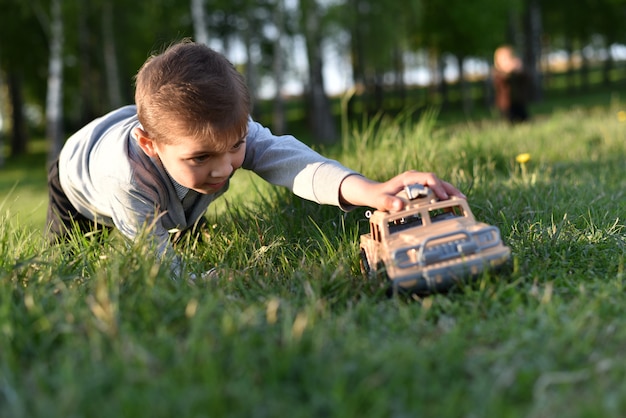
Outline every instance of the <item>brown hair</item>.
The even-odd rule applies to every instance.
[[[184,40],[169,47],[162,54],[154,55],[147,59],[135,77],[136,90],[135,99],[139,121],[150,138],[158,142],[171,144],[176,142],[179,136],[191,137],[209,141],[218,146],[227,146],[246,135],[250,108],[250,96],[243,77],[225,57],[205,45]]]

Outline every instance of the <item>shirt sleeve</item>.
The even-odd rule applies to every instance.
[[[125,186],[116,186],[105,190],[111,211],[111,219],[114,225],[123,235],[132,240],[136,239],[138,235],[145,233],[148,244],[154,246],[160,259],[170,250],[169,232],[162,222],[163,213],[160,207],[160,199],[153,190]]]
[[[246,154],[243,165],[244,169],[251,170],[270,183],[286,187],[299,197],[321,204],[326,204],[338,206],[348,211],[353,207],[342,204],[340,200],[340,186],[345,178],[359,173],[345,167],[335,160],[324,157],[290,135],[280,136],[273,135],[269,129],[253,121],[250,121],[246,147]]]

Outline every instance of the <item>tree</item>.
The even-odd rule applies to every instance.
[[[443,8],[439,0],[424,0],[424,9],[423,40],[425,45],[429,47],[433,54],[440,57],[446,53],[454,54],[458,61],[460,82],[465,112],[471,111],[471,100],[467,86],[463,68],[465,61],[468,57],[491,55],[495,48],[505,42],[508,16],[512,7],[518,7],[515,0],[504,2],[500,0],[476,0],[469,2],[462,0],[448,0]],[[440,76],[440,82],[445,90],[445,80]]]
[[[5,159],[4,150],[5,146],[5,142],[4,127],[6,118],[5,113],[4,98],[5,86],[3,74],[0,69],[0,168],[4,167]]]
[[[611,84],[610,73],[613,66],[613,56],[610,52],[610,48],[613,43],[624,41],[626,37],[626,27],[624,23],[626,20],[626,0],[600,0],[590,3],[591,9],[589,16],[591,29],[594,33],[602,36],[604,43],[604,47],[609,51],[604,61],[603,72],[603,81],[605,85]]]
[[[51,162],[57,157],[62,147],[64,141],[63,134],[63,54],[64,30],[61,0],[51,0],[50,7],[50,16],[49,20],[44,20],[45,16],[42,15],[42,24],[47,25],[49,33],[49,46],[48,89],[46,99],[46,137],[49,142],[48,161]]]
[[[11,115],[9,124],[10,130],[10,158],[27,152],[29,133],[25,110],[27,104],[33,107],[44,107],[45,84],[42,80],[41,73],[45,73],[45,64],[46,51],[45,37],[29,3],[22,2],[18,0],[2,0],[0,4],[0,69],[5,75],[8,93],[7,113]]]
[[[276,28],[276,34],[273,43],[273,56],[272,67],[274,78],[274,82],[276,90],[273,102],[272,117],[272,130],[278,134],[284,134],[286,127],[286,123],[285,106],[282,89],[284,80],[285,66],[283,58],[283,49],[282,42],[285,35],[285,13],[284,0],[276,0],[273,14],[273,18]]]
[[[116,46],[116,41],[114,35],[115,31],[113,15],[115,2],[106,0],[102,2],[102,35],[104,59],[106,71],[107,88],[109,103],[110,107],[115,108],[120,107],[123,103],[122,95],[120,85],[120,79]]]
[[[531,82],[531,99],[539,100],[543,97],[542,76],[540,65],[542,52],[542,43],[541,41],[543,32],[541,10],[540,5],[538,0],[526,0],[525,4],[524,19],[524,39],[525,43],[524,54],[524,66],[529,75]]]
[[[194,38],[195,42],[201,43],[207,45],[209,44],[209,35],[207,25],[207,21],[205,9],[206,0],[191,0],[190,10],[193,24],[194,34]]]
[[[590,12],[587,0],[579,0],[576,7],[571,7],[570,3],[564,0],[545,0],[541,3],[543,23],[552,47],[560,47],[564,48],[568,56],[568,66],[567,70],[568,84],[568,88],[571,92],[575,87],[575,68],[574,55],[576,49],[582,49],[581,45],[590,37],[588,21],[589,23]]]
[[[23,93],[23,77],[13,69],[8,74],[8,87],[11,106],[11,125],[12,129],[11,144],[11,157],[24,154],[27,150],[27,146],[29,137],[27,127],[24,111],[25,107]]]
[[[323,37],[323,27],[324,10],[316,0],[300,0],[301,26],[305,38],[306,52],[308,63],[308,77],[306,91],[306,98],[308,106],[309,126],[316,141],[323,143],[333,143],[337,138],[336,124],[333,118],[329,100],[325,92],[324,85],[322,49]]]
[[[353,83],[360,89],[365,90],[366,106],[369,112],[377,112],[384,107],[383,100],[385,92],[385,86],[392,83],[401,93],[402,99],[405,86],[404,79],[404,54],[416,44],[416,34],[421,25],[421,0],[400,0],[392,2],[383,2],[372,0],[347,0],[340,11],[341,23],[350,35],[350,53],[352,64]],[[373,97],[371,101],[366,97]]]

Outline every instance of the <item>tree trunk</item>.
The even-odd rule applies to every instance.
[[[21,75],[13,71],[9,71],[7,79],[11,105],[11,123],[12,127],[11,144],[11,151],[10,156],[12,157],[24,154],[27,150],[28,136],[26,122],[24,115],[24,104]]]
[[[466,116],[470,115],[473,109],[473,99],[471,96],[470,86],[465,76],[465,72],[464,71],[466,62],[465,61],[465,57],[459,55],[458,59],[458,63],[459,81],[461,89],[462,104],[463,110]]]
[[[285,106],[282,91],[284,80],[284,69],[282,41],[284,30],[284,7],[283,0],[277,0],[274,12],[274,22],[278,32],[273,44],[273,75],[276,88],[276,92],[273,103],[272,120],[272,128],[273,132],[280,135],[285,133],[286,127]]]
[[[355,93],[350,99],[347,104],[347,110],[348,118],[351,119],[355,113],[354,109],[357,101],[363,102],[363,95],[365,84],[365,65],[364,60],[362,30],[361,25],[358,24],[359,4],[359,0],[351,0],[350,4],[353,14],[357,16],[355,25],[354,23],[350,29],[351,33],[351,40],[350,44],[352,71],[353,83],[355,87]]]
[[[394,61],[395,77],[395,89],[400,101],[400,108],[404,109],[406,105],[406,87],[404,75],[405,65],[404,66],[403,51],[399,47],[395,47],[393,53]]]
[[[565,40],[565,47],[568,59],[567,66],[567,71],[566,75],[567,79],[567,93],[573,93],[576,88],[576,78],[575,76],[576,72],[574,60],[574,50],[572,40],[568,35]]]
[[[301,13],[303,13],[304,23],[304,30],[307,50],[309,82],[307,92],[309,107],[309,118],[310,128],[316,141],[328,144],[335,142],[337,138],[337,132],[334,119],[333,119],[329,100],[325,93],[324,87],[322,51],[322,37],[320,32],[321,12],[318,5],[315,0],[303,0],[301,3]]]
[[[253,105],[258,102],[258,81],[257,68],[253,52],[254,37],[255,29],[253,19],[249,17],[247,20],[248,22],[243,32],[244,43],[246,55],[245,76],[247,85],[249,90],[250,98]],[[253,114],[256,115],[256,107],[252,106]]]
[[[507,15],[506,38],[506,43],[517,48],[519,47],[522,42],[522,35],[518,24],[519,20],[519,16],[517,12],[511,7]]]
[[[50,34],[50,49],[47,88],[46,107],[46,135],[50,145],[48,155],[48,161],[51,162],[58,156],[63,144],[63,106],[62,102],[63,84],[63,58],[62,54],[64,39],[64,31],[61,6],[61,0],[52,0],[51,5]]]
[[[526,0],[526,8],[524,16],[525,47],[524,64],[529,75],[531,87],[530,98],[536,101],[541,100],[543,95],[542,86],[542,76],[540,68],[542,27],[541,20],[541,9],[538,0]]]
[[[78,115],[77,120],[84,124],[94,119],[97,113],[102,113],[102,109],[95,105],[94,98],[98,96],[94,91],[93,84],[91,81],[92,76],[90,34],[90,27],[88,21],[90,3],[86,2],[78,2],[78,43],[79,75],[78,79],[79,87],[79,99],[74,109],[70,110],[74,112]]]
[[[385,94],[384,89],[384,76],[381,70],[375,69],[372,79],[372,88],[373,104],[373,108],[368,109],[370,114],[375,114],[380,112],[384,110],[384,98]]]
[[[439,78],[439,84],[438,89],[440,94],[441,100],[441,108],[444,109],[448,107],[449,101],[449,87],[445,78],[445,61],[442,54],[440,54],[437,59],[439,75],[438,80]]]
[[[440,72],[439,70],[438,53],[434,49],[430,49],[428,53],[428,64],[430,80],[429,79],[428,94],[428,99],[427,101],[432,103],[437,101]]]
[[[105,1],[103,4],[102,24],[104,48],[104,58],[106,71],[107,87],[110,108],[118,108],[123,104],[121,91],[116,48],[113,24],[113,6],[111,1]]]
[[[4,128],[5,116],[4,112],[5,106],[0,104],[0,168],[4,167],[5,159],[4,151],[5,145]],[[4,86],[3,73],[4,72],[0,71],[0,91],[4,91]],[[2,68],[1,64],[0,68]]]
[[[581,90],[585,92],[589,90],[590,86],[589,74],[590,70],[589,65],[589,60],[586,55],[585,55],[581,44],[581,56],[582,60],[581,67]]]
[[[191,15],[193,24],[194,36],[194,42],[201,43],[207,45],[209,44],[209,35],[206,22],[205,3],[206,0],[191,0]]]
[[[611,72],[613,68],[614,64],[613,55],[611,50],[611,46],[612,42],[608,39],[605,43],[606,45],[607,55],[603,63],[603,84],[608,87],[611,83]]]

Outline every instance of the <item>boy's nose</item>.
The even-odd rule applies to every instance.
[[[233,170],[231,159],[229,155],[230,154],[226,154],[221,156],[221,158],[217,159],[216,163],[211,170],[210,175],[212,177],[219,178],[223,178],[228,177],[232,174]]]

